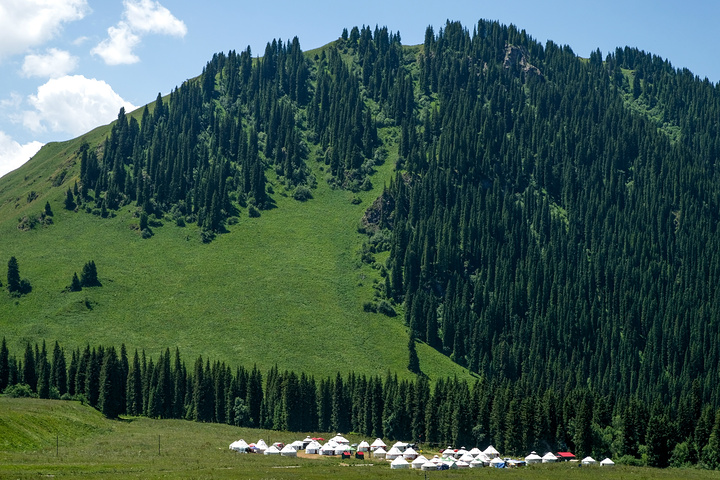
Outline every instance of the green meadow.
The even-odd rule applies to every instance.
[[[252,443],[261,438],[268,442],[288,442],[304,438],[306,433],[282,432],[248,429],[216,424],[205,424],[180,420],[153,420],[145,418],[126,418],[116,421],[107,420],[95,410],[75,402],[29,399],[13,399],[0,396],[0,478],[72,478],[95,479],[134,478],[152,479],[156,478],[327,479],[442,478],[446,479],[463,478],[548,480],[552,479],[575,480],[672,480],[676,479],[697,480],[717,478],[717,473],[693,469],[658,469],[618,466],[612,468],[590,467],[579,468],[570,464],[542,465],[509,470],[499,470],[490,468],[433,472],[422,472],[415,470],[391,470],[387,462],[380,460],[342,460],[336,457],[293,458],[236,453],[229,450],[227,445],[240,438]],[[351,442],[359,441],[360,437],[349,434]],[[333,434],[311,433],[327,437]]]

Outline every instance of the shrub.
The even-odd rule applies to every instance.
[[[254,218],[260,217],[261,214],[260,213],[259,209],[253,205],[250,205],[248,209],[248,211],[249,217]]]
[[[312,194],[309,188],[303,185],[299,185],[295,190],[293,194],[293,199],[300,201],[306,201],[312,198]]]
[[[37,396],[31,389],[29,385],[25,384],[17,384],[8,387],[5,389],[4,394],[12,398],[37,398]]]
[[[377,306],[375,303],[371,302],[364,302],[363,305],[363,310],[366,312],[376,313],[377,311]]]
[[[378,312],[390,317],[394,317],[398,314],[396,312],[390,303],[386,300],[382,300],[378,305]]]

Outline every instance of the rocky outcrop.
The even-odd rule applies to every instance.
[[[512,45],[507,45],[505,49],[505,55],[503,63],[504,68],[516,71],[521,71],[526,74],[538,76],[543,78],[542,72],[528,61],[528,53],[523,47]]]

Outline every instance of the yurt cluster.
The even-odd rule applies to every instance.
[[[370,457],[388,462],[391,469],[417,469],[422,471],[488,467],[501,468],[511,468],[534,464],[567,461],[577,462],[583,465],[613,466],[614,462],[608,458],[598,462],[590,456],[578,461],[571,452],[546,453],[543,457],[533,451],[523,459],[502,458],[499,452],[490,444],[484,451],[476,447],[466,451],[465,447],[455,448],[449,446],[436,454],[424,454],[415,450],[414,445],[398,441],[389,447],[379,437],[371,443],[364,441],[353,445],[340,434],[325,442],[324,438],[307,438],[287,444],[278,443],[268,446],[262,439],[255,443],[249,444],[242,439],[230,444],[229,448],[237,452],[296,457],[301,450],[306,456],[310,455],[352,457],[363,459]]]

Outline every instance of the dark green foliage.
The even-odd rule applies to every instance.
[[[94,261],[91,260],[85,264],[81,273],[80,281],[81,287],[91,287],[102,286],[101,282],[99,281],[97,272],[97,268]]]
[[[82,286],[81,282],[78,277],[76,272],[74,272],[72,278],[71,283],[68,288],[70,292],[75,292],[80,291],[82,290]]]
[[[417,374],[421,373],[419,359],[417,353],[415,344],[416,340],[414,336],[411,331],[408,343],[409,360],[408,361],[408,369],[413,373]]]
[[[293,199],[300,201],[306,201],[312,198],[312,194],[309,188],[303,185],[299,185],[295,190],[293,194]]]
[[[74,210],[76,207],[75,199],[72,192],[70,188],[68,187],[65,198],[64,205],[65,209],[70,210]]]
[[[12,294],[19,293],[21,286],[21,281],[20,277],[18,264],[17,260],[14,256],[9,259],[8,263],[7,278],[7,287],[8,291]]]
[[[44,214],[49,217],[52,217],[53,215],[49,201],[46,201],[46,203],[44,209]]]

